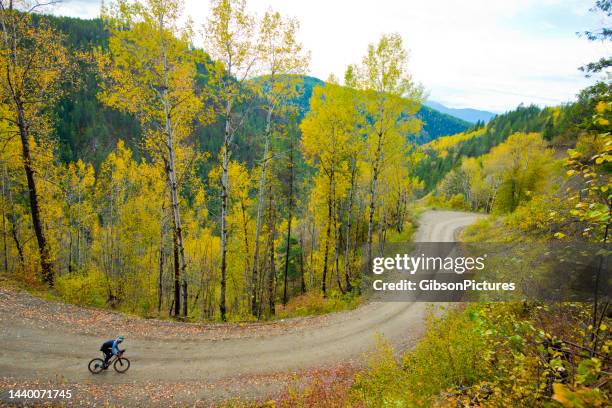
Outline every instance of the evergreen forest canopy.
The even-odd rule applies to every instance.
[[[68,301],[163,317],[222,320],[260,319],[304,310],[303,301],[319,311],[357,304],[361,267],[387,242],[410,240],[414,227],[413,202],[433,190],[433,200],[453,202],[460,208],[484,211],[514,211],[541,185],[534,180],[543,169],[531,169],[532,178],[521,181],[521,192],[509,195],[501,186],[514,185],[505,168],[495,189],[487,188],[489,165],[509,155],[533,150],[539,159],[552,159],[549,143],[558,148],[576,143],[600,102],[609,96],[609,88],[585,90],[576,103],[550,108],[522,107],[475,126],[421,105],[425,92],[408,74],[408,56],[399,34],[388,34],[364,48],[364,59],[348,67],[343,82],[331,76],[324,82],[308,76],[309,54],[298,41],[299,21],[272,11],[258,17],[248,14],[244,0],[213,0],[209,19],[193,23],[204,29],[203,50],[194,48],[195,29],[180,24],[183,5],[180,0],[115,1],[102,10],[102,19],[84,20],[25,12],[35,3],[25,0],[2,4],[2,28],[16,35],[4,36],[0,58],[4,73],[0,82],[2,146],[0,153],[3,213],[1,258],[4,272],[29,283],[42,282]],[[481,184],[461,185],[468,173]]]

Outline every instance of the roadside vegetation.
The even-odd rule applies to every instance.
[[[414,407],[429,406],[444,407],[507,406],[528,407],[543,406],[575,408],[609,406],[611,401],[610,372],[612,357],[609,298],[596,299],[591,303],[472,303],[448,310],[441,315],[432,311],[425,336],[414,349],[398,354],[383,338],[379,338],[377,351],[368,356],[366,368],[351,376],[331,381],[317,380],[302,390],[290,390],[280,401],[280,406],[361,407]],[[610,218],[610,171],[612,140],[609,132],[612,113],[612,102],[609,93],[592,95],[597,98],[592,115],[585,116],[583,131],[564,159],[537,161],[538,174],[545,174],[540,166],[549,166],[550,173],[539,190],[524,188],[537,194],[526,194],[511,205],[498,206],[490,217],[478,221],[464,230],[462,240],[469,242],[548,242],[572,239],[578,242],[607,243]],[[525,155],[548,154],[538,134],[515,134],[490,154],[506,153],[516,142],[537,144],[528,150],[520,149],[515,151],[520,163]],[[492,156],[486,155],[479,159],[482,163]],[[512,196],[508,195],[504,203],[512,203]],[[497,158],[502,170],[504,160]],[[505,182],[512,186],[513,179]]]
[[[383,339],[379,339],[378,350],[368,358],[367,367],[354,375],[332,381],[314,381],[303,390],[287,392],[280,406],[436,407],[608,407],[611,402],[612,337],[610,331],[610,298],[595,296],[592,302],[568,303],[521,302],[515,303],[471,303],[447,311],[440,316],[432,311],[426,334],[415,348],[399,354]],[[578,102],[561,108],[521,108],[505,117],[501,115],[484,127],[424,145],[414,153],[427,155],[420,163],[439,170],[439,182],[422,201],[422,205],[489,213],[489,216],[464,229],[461,239],[468,242],[544,243],[561,242],[601,244],[600,257],[609,257],[609,232],[612,203],[610,175],[612,171],[612,95],[608,78],[595,85],[582,91]],[[609,66],[610,60],[603,60],[583,68],[595,75]],[[596,9],[610,16],[612,8],[609,2],[597,2]],[[464,154],[477,141],[484,150],[479,154]],[[610,40],[610,31],[606,29],[589,39]],[[505,130],[501,135],[491,130],[507,119]]]

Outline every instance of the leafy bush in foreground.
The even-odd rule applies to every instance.
[[[377,338],[377,351],[369,356],[366,368],[357,374],[353,380],[341,376],[331,379],[317,379],[300,392],[292,392],[279,400],[279,406],[356,407],[477,407],[602,407],[610,405],[609,369],[611,342],[608,327],[605,323],[601,329],[606,331],[606,342],[599,353],[592,355],[579,343],[588,329],[582,322],[588,322],[589,308],[583,304],[561,304],[548,306],[525,303],[478,303],[462,309],[449,310],[443,317],[429,316],[427,333],[414,350],[407,351],[398,359],[392,347],[382,338]]]
[[[328,297],[324,297],[322,293],[318,291],[312,291],[291,299],[286,306],[278,306],[277,314],[278,318],[297,317],[325,314],[344,310],[353,309],[360,304],[361,298],[353,292],[344,294],[337,292],[332,292]]]

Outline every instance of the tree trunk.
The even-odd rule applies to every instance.
[[[269,251],[270,259],[269,269],[268,288],[268,292],[269,310],[271,315],[275,314],[276,283],[275,254],[275,247],[274,243],[276,230],[275,229],[276,224],[275,219],[275,214],[273,196],[270,185],[269,198],[269,212],[270,210],[269,219],[269,226],[270,234],[269,238],[270,252]]]
[[[378,245],[379,249],[379,253],[383,253],[384,249],[386,229],[386,216],[385,199],[384,195],[381,200],[379,225],[378,238],[379,243]]]
[[[345,237],[344,266],[344,270],[346,289],[348,293],[353,289],[350,282],[349,265],[350,237],[350,235],[352,216],[353,198],[354,194],[356,175],[357,166],[356,165],[356,159],[353,159],[351,165],[351,178],[348,201],[347,212],[347,220],[345,232]]]
[[[4,167],[4,172],[2,182],[2,217],[3,239],[3,243],[4,269],[5,273],[8,273],[8,258],[7,237],[6,212],[7,205],[6,198],[6,178],[7,180],[6,173],[7,173],[6,168],[6,164]]]
[[[174,228],[176,236],[176,245],[180,263],[179,268],[182,281],[182,297],[183,317],[187,318],[187,294],[186,265],[184,251],[182,228],[179,205],[178,194],[178,187],[175,170],[173,140],[172,131],[169,116],[166,127],[167,135],[167,146],[169,158],[167,168],[173,218]],[[177,303],[177,312],[180,310]]]
[[[246,253],[245,262],[246,262],[245,269],[245,282],[248,282],[248,275],[251,270],[250,261],[250,247],[248,237],[248,227],[247,210],[244,201],[241,200],[240,204],[243,222],[243,228],[245,249]],[[246,289],[250,292],[252,291],[250,287]]]
[[[174,298],[173,302],[174,306],[174,316],[179,318],[180,314],[180,304],[181,300],[180,295],[180,273],[179,260],[178,247],[177,242],[176,231],[177,230],[173,229],[173,252],[174,260],[173,264],[174,272]]]
[[[326,290],[327,290],[326,282],[328,269],[329,247],[330,242],[331,238],[331,232],[333,213],[333,204],[331,194],[333,183],[333,170],[330,174],[330,181],[329,186],[330,190],[328,194],[328,212],[326,234],[325,246],[324,253],[324,259],[322,279],[322,289],[323,295],[325,298],[327,294]]]
[[[18,254],[20,264],[22,267],[25,266],[25,258],[22,245],[21,244],[18,236],[16,223],[17,223],[16,217],[13,215],[11,215],[11,235],[15,244]]]
[[[68,228],[69,238],[68,258],[68,273],[72,273],[73,270],[72,265],[72,251],[73,243],[72,232],[70,228]],[[59,272],[61,276],[61,263],[60,265],[60,269]]]
[[[113,182],[110,187],[109,208],[108,231],[106,234],[106,245],[107,251],[105,272],[107,288],[107,303],[110,303],[114,301],[115,297],[113,293],[113,289],[111,284],[111,280],[114,276],[114,268],[115,264],[114,259],[114,245],[115,241],[114,236],[114,205],[115,193],[115,185]]]
[[[253,269],[251,286],[253,295],[251,307],[251,311],[253,315],[257,315],[257,306],[256,289],[258,277],[259,255],[259,245],[262,223],[262,217],[264,197],[266,173],[269,151],[271,128],[271,120],[273,110],[271,106],[268,110],[267,114],[264,145],[264,153],[261,168],[260,182],[258,196],[258,202],[256,224],[255,238],[253,260]]]
[[[231,135],[231,102],[229,99],[226,104],[226,118],[224,140],[224,144],[222,148],[222,166],[221,189],[221,275],[220,308],[220,312],[222,321],[226,321],[227,306],[226,305],[226,294],[227,254],[227,243],[228,235],[227,218],[229,194],[229,167]]]
[[[300,260],[301,282],[301,287],[300,285],[301,292],[303,295],[306,291],[305,279],[304,258],[304,250],[303,233],[304,229],[302,227],[302,231],[300,234]]]
[[[382,133],[378,133],[377,147],[373,163],[373,175],[370,187],[370,193],[369,212],[368,221],[367,244],[367,262],[368,268],[371,268],[373,258],[372,253],[372,249],[375,207],[376,203],[377,186],[382,148],[382,139],[383,135]]]
[[[293,193],[294,173],[293,150],[293,143],[291,139],[290,145],[289,160],[290,158],[289,169],[290,173],[289,184],[288,214],[287,242],[285,255],[284,276],[283,304],[286,305],[288,298],[287,299],[288,273],[289,263],[291,243],[292,212],[293,208]]]
[[[76,264],[79,271],[81,267],[81,227],[82,229],[81,220],[81,216],[80,214],[82,197],[81,196],[80,185],[79,187],[78,197],[77,201],[78,203],[77,216],[76,247]]]
[[[187,307],[186,302],[187,298],[186,267],[179,205],[178,200],[178,188],[175,170],[172,132],[168,115],[166,130],[168,132],[167,139],[168,161],[166,167],[167,178],[170,194],[171,204],[173,219],[173,242],[174,246],[175,270],[175,317],[179,317],[181,312],[181,289],[178,281],[182,278],[182,295],[183,317],[187,317]]]
[[[164,239],[164,228],[163,224],[164,212],[164,207],[162,204],[160,223],[160,233],[159,256],[159,265],[158,288],[158,305],[157,309],[159,314],[161,311],[162,302],[163,298],[163,272],[165,259],[164,258],[164,247],[163,243]]]
[[[188,315],[188,298],[187,283],[185,275],[185,271],[183,271],[182,282],[182,305],[183,313],[182,315],[184,319],[186,319]]]
[[[338,237],[339,235],[340,229],[337,225],[336,221],[334,220],[335,241],[334,254],[334,273],[336,281],[338,288],[343,295],[345,292],[340,279],[339,268],[339,241]]]
[[[315,224],[314,220],[312,220],[311,225],[311,232],[310,230],[311,239],[310,254],[309,261],[310,283],[310,287],[314,287],[315,285],[314,261],[315,235]]]
[[[164,259],[164,255],[163,248],[160,244],[159,253],[159,265],[158,288],[158,305],[157,309],[159,314],[161,311],[162,302],[163,296],[163,277]]]
[[[161,93],[161,102],[164,109],[165,129],[167,156],[167,162],[165,162],[165,167],[170,196],[173,219],[173,225],[175,233],[175,238],[174,242],[180,263],[175,267],[175,272],[177,267],[182,278],[182,294],[183,318],[187,318],[187,291],[186,268],[183,237],[178,194],[178,186],[176,174],[174,139],[174,130],[171,113],[171,109],[168,97],[169,80],[168,78],[170,70],[167,60],[166,49],[162,49],[163,67],[163,87]],[[179,302],[175,301],[175,313],[178,318],[180,310]],[[163,28],[164,22],[160,20],[160,32]],[[178,282],[175,282],[175,297],[177,288]]]
[[[334,227],[335,242],[334,249],[334,270],[336,281],[338,288],[343,295],[345,292],[340,281],[339,270],[339,264],[340,242],[340,227],[338,222],[339,214],[339,207],[336,200],[334,199],[335,206],[334,213],[334,219],[333,217]],[[335,198],[335,191],[334,196]]]
[[[43,280],[50,286],[54,286],[54,278],[53,267],[50,259],[49,248],[42,223],[37,188],[34,176],[34,172],[29,143],[29,126],[25,118],[24,108],[19,100],[17,103],[17,123],[19,130],[22,148],[23,164],[26,175],[28,189],[30,208],[32,219],[33,227],[37,241],[39,251],[41,271]]]
[[[286,305],[288,298],[287,294],[288,282],[288,272],[290,252],[291,242],[291,235],[292,217],[291,210],[289,210],[288,226],[287,235],[287,242],[285,255],[284,276],[283,304]]]

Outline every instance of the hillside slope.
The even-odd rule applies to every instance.
[[[548,107],[543,109],[533,105],[529,106],[520,106],[514,110],[496,116],[487,124],[480,128],[473,128],[468,131],[453,135],[438,138],[436,142],[423,145],[418,149],[424,156],[413,173],[425,182],[425,193],[432,190],[447,173],[460,164],[462,159],[466,157],[477,157],[487,153],[494,147],[505,141],[512,134],[518,132],[537,132],[542,133],[543,138],[555,144],[572,144],[576,138],[576,124],[581,122],[583,113],[593,102],[587,99],[581,100],[574,103],[556,107]]]
[[[97,75],[93,66],[82,63],[78,75],[80,82],[79,86],[67,88],[65,96],[55,107],[56,132],[60,145],[60,158],[66,162],[81,159],[98,165],[114,147],[119,139],[125,140],[127,146],[139,156],[141,134],[139,125],[136,120],[128,115],[103,106],[96,97],[99,88]],[[66,42],[71,49],[89,51],[96,47],[107,47],[108,35],[101,19],[86,20],[77,18],[48,16],[58,29],[66,35]],[[454,134],[465,130],[471,125],[460,119],[439,112],[424,105],[417,115],[424,123],[421,132],[417,135],[406,135],[418,143],[425,143],[443,135]],[[255,139],[238,134],[236,157],[240,161],[252,163],[260,156],[260,147]],[[220,138],[215,137],[218,125],[195,128],[195,138],[201,150],[215,152],[220,149]],[[314,87],[325,84],[320,79],[305,75],[303,93],[295,102],[303,114],[309,110],[309,101]],[[256,133],[261,124],[261,114],[254,111],[245,127],[245,132]],[[201,73],[204,81],[203,68]]]

